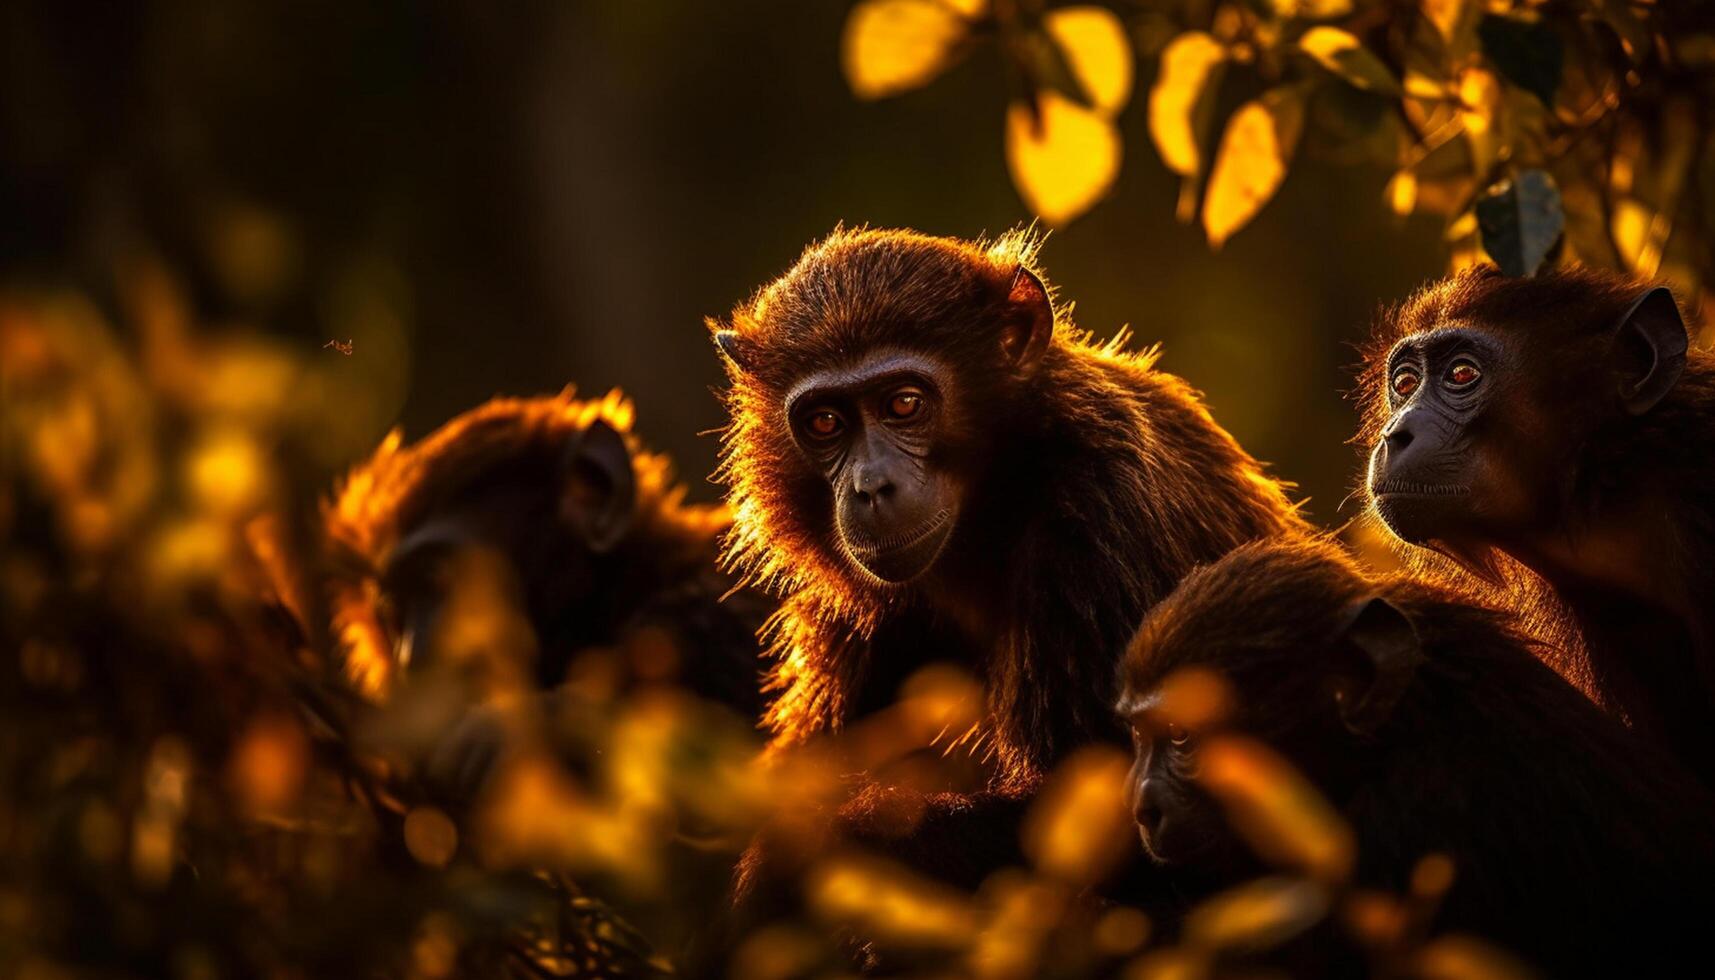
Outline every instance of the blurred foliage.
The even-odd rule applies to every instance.
[[[1564,235],[1564,254],[1579,261],[1667,278],[1689,294],[1715,276],[1706,235],[1715,204],[1707,195],[1715,98],[1715,25],[1697,5],[1603,0],[1175,0],[1070,6],[1039,0],[858,0],[845,25],[843,64],[853,92],[863,99],[896,95],[927,83],[979,44],[997,45],[1005,67],[1008,161],[1023,200],[1048,224],[1064,225],[1106,195],[1120,169],[1116,122],[1129,94],[1134,59],[1156,62],[1147,105],[1149,131],[1164,164],[1183,179],[1177,216],[1200,222],[1211,248],[1218,248],[1254,218],[1284,182],[1301,147],[1344,163],[1390,166],[1395,172],[1377,206],[1440,218],[1457,268],[1489,256],[1517,275],[1534,271]],[[1520,243],[1520,215],[1479,214],[1480,200],[1507,193],[1513,182],[1537,189],[1529,199],[1533,221]]]
[[[190,313],[174,277],[146,253],[131,256],[115,278],[129,329],[122,337],[87,297],[51,289],[1,291],[0,604],[4,608],[0,704],[0,974],[19,977],[642,976],[679,972],[753,978],[842,975],[855,964],[920,976],[1244,976],[1310,934],[1345,945],[1384,974],[1497,979],[1517,975],[1508,957],[1469,937],[1428,937],[1427,922],[1456,872],[1445,858],[1427,854],[1405,896],[1354,888],[1351,832],[1331,806],[1267,747],[1232,735],[1209,738],[1201,778],[1276,875],[1240,886],[1163,920],[1101,896],[1136,848],[1125,789],[1128,758],[1111,747],[1080,751],[1048,777],[1022,828],[1026,866],[998,869],[972,893],[930,880],[876,853],[827,838],[828,816],[871,774],[928,792],[957,774],[946,740],[980,723],[981,689],[958,669],[933,665],[906,683],[899,703],[840,734],[787,753],[765,754],[750,721],[660,683],[623,690],[606,681],[615,650],[584,650],[547,701],[508,657],[529,646],[484,567],[461,568],[444,627],[470,656],[433,665],[378,702],[354,690],[332,651],[314,514],[327,485],[317,460],[324,441],[368,439],[337,412],[346,360],[334,350],[285,353],[236,335],[213,339]],[[732,868],[746,842],[765,825],[803,854],[804,906],[735,937],[721,931]],[[505,735],[494,773],[473,800],[449,800],[428,786],[423,759],[470,723],[495,724]],[[1232,708],[1221,679],[1193,671],[1165,683],[1162,716],[1205,726]],[[892,819],[904,834],[924,815],[908,793]],[[311,403],[283,396],[282,384],[330,392]]]
[[[773,13],[799,36],[731,87],[730,50],[707,39],[730,15],[706,12],[644,71],[602,61],[605,44],[637,57],[655,50],[665,16],[650,5],[536,5],[496,17],[483,5],[315,7],[174,2],[80,19],[58,3],[8,5],[2,14],[8,223],[0,308],[0,976],[632,976],[679,967],[753,978],[847,974],[853,954],[925,974],[1199,976],[1245,973],[1255,952],[1329,926],[1390,974],[1482,978],[1517,974],[1505,955],[1465,937],[1427,937],[1427,921],[1458,869],[1429,855],[1402,896],[1360,890],[1345,879],[1350,832],[1266,750],[1237,741],[1208,770],[1238,826],[1281,873],[1211,900],[1177,924],[1104,899],[1091,886],[1132,838],[1115,783],[1121,760],[1095,751],[1055,774],[1026,826],[1030,866],[1001,870],[971,894],[932,883],[870,853],[811,849],[806,908],[739,938],[715,964],[702,947],[744,840],[770,820],[814,834],[859,770],[932,782],[915,749],[971,725],[971,679],[931,673],[893,713],[801,755],[763,760],[751,725],[669,688],[613,695],[600,651],[577,661],[552,720],[512,681],[478,693],[432,679],[378,708],[350,694],[325,633],[313,514],[334,470],[375,446],[417,381],[417,422],[432,421],[499,385],[559,386],[569,365],[634,365],[652,420],[681,410],[673,400],[715,376],[695,314],[720,308],[813,233],[862,208],[960,231],[1017,220],[982,181],[900,180],[898,120],[829,115],[820,131],[826,203],[781,202],[780,172],[756,160],[807,152],[788,115],[813,116],[833,95],[778,82],[783,67],[813,82],[835,12]],[[1270,199],[1302,149],[1399,166],[1384,206],[1437,217],[1467,257],[1486,188],[1540,169],[1562,197],[1570,253],[1700,281],[1708,35],[1666,5],[1412,6],[1326,3],[1045,5],[866,1],[853,7],[842,52],[848,80],[864,98],[904,93],[986,45],[1008,79],[1005,162],[1038,215],[1070,222],[1113,184],[1132,89],[1149,82],[1148,133],[1185,188],[1179,213],[1232,234]],[[1236,324],[1299,306],[1305,334],[1273,354],[1199,316],[1185,354],[1205,385],[1242,377],[1260,389],[1222,404],[1223,417],[1272,416],[1279,357],[1314,349],[1316,288],[1276,295],[1310,273],[1287,262],[1266,290],[1184,289]],[[488,791],[467,810],[437,798],[416,777],[414,758],[476,703],[505,720],[511,746]],[[1224,693],[1205,676],[1179,682],[1185,723],[1222,713]],[[526,153],[516,145],[549,115],[594,127]],[[1118,243],[1148,239],[1127,224],[1065,264],[1074,281]],[[1138,296],[1087,287],[1082,301],[1133,315]],[[1148,262],[1115,263],[1109,278],[1128,284],[1166,261],[1170,240]],[[698,179],[604,148],[694,159]],[[573,313],[529,293],[545,281],[577,292]],[[719,248],[685,228],[734,228],[750,235]],[[637,131],[633,119],[672,109],[675,121]],[[1427,18],[1441,47],[1412,48]],[[561,174],[515,193],[522,174]],[[1521,235],[1521,263],[1541,246]]]

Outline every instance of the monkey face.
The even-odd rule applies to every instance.
[[[1224,875],[1242,869],[1256,843],[1254,810],[1259,797],[1287,791],[1297,776],[1338,808],[1373,776],[1375,759],[1389,751],[1383,733],[1412,689],[1423,657],[1415,626],[1403,610],[1365,580],[1348,558],[1326,542],[1257,541],[1189,574],[1170,595],[1152,607],[1124,654],[1116,713],[1131,727],[1134,758],[1129,787],[1138,834],[1157,863]],[[1252,774],[1234,781],[1239,768]]]
[[[1196,784],[1196,736],[1178,725],[1157,719],[1152,711],[1160,696],[1153,693],[1132,703],[1131,732],[1134,761],[1128,776],[1128,793],[1141,844],[1151,859],[1160,864],[1172,866],[1227,864],[1236,856],[1237,844],[1226,831],[1226,823],[1214,800]]]
[[[958,518],[963,495],[961,482],[941,461],[948,404],[938,380],[948,375],[940,366],[923,355],[881,351],[852,366],[809,374],[787,397],[787,413],[797,444],[828,481],[832,494],[834,527],[841,550],[852,563],[883,583],[910,582],[932,567],[948,542]]]
[[[1390,353],[1385,377],[1391,414],[1370,456],[1367,487],[1376,512],[1395,534],[1414,545],[1436,540],[1447,542],[1483,535],[1494,526],[1514,526],[1528,518],[1533,502],[1515,475],[1537,471],[1533,459],[1541,445],[1525,435],[1531,427],[1504,396],[1512,365],[1501,342],[1478,330],[1460,328],[1434,330],[1406,337]]]

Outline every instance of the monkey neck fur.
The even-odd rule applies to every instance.
[[[1006,419],[997,454],[943,559],[912,590],[914,598],[968,641],[989,692],[1004,751],[1015,748],[1038,773],[1078,743],[1117,732],[1110,710],[1113,662],[1145,612],[1197,564],[1215,560],[1246,540],[1309,530],[1277,482],[1209,415],[1185,381],[1152,368],[1147,360],[1080,343],[1051,348],[1022,400],[1024,410]],[[1036,667],[1044,659],[1090,665],[1089,677]],[[1053,406],[1068,402],[1080,406],[1075,414]],[[1060,577],[1077,568],[1077,583]]]

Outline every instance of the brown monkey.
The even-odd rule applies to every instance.
[[[1369,577],[1331,542],[1275,541],[1249,544],[1194,572],[1148,614],[1123,662],[1120,713],[1131,721],[1136,754],[1130,784],[1140,835],[1151,855],[1177,876],[1205,876],[1203,887],[1225,887],[1260,871],[1200,776],[1212,752],[1232,751],[1234,734],[1260,740],[1286,757],[1344,817],[1356,837],[1355,885],[1404,894],[1419,860],[1434,852],[1452,859],[1454,876],[1432,928],[1480,934],[1526,956],[1553,976],[1646,974],[1710,959],[1701,928],[1715,856],[1715,836],[1708,819],[1715,802],[1669,755],[1655,751],[1540,662],[1508,615],[1463,603],[1454,593],[1404,576]],[[1227,687],[1227,712],[1203,711],[1199,722],[1174,709],[1171,676],[1187,668],[1213,672]],[[1322,936],[1313,945],[1325,954],[1333,946]],[[1312,975],[1329,975],[1329,963],[1318,963]]]
[[[962,662],[987,686],[988,720],[980,736],[996,763],[985,794],[931,799],[914,838],[893,843],[896,854],[968,880],[1010,858],[1015,836],[1004,822],[1047,769],[1081,743],[1122,736],[1111,711],[1114,666],[1140,615],[1190,569],[1247,540],[1305,529],[1282,487],[1217,424],[1184,381],[1154,369],[1155,353],[1122,351],[1123,336],[1103,345],[1075,328],[1035,265],[1039,240],[1024,232],[981,243],[893,230],[839,230],[807,250],[793,267],[711,328],[731,380],[722,467],[735,519],[725,558],[746,580],[777,591],[786,601],[766,633],[775,660],[766,723],[781,746],[834,730],[891,702],[902,678],[932,659]]]
[[[759,651],[755,633],[773,606],[760,596],[743,591],[722,602],[734,583],[716,567],[717,537],[728,525],[725,507],[687,504],[665,458],[645,450],[630,431],[632,407],[616,393],[597,401],[579,401],[568,390],[555,397],[493,400],[456,418],[411,447],[393,433],[371,458],[353,468],[324,510],[324,528],[333,553],[331,611],[348,674],[361,691],[378,697],[437,655],[434,638],[452,597],[457,571],[475,562],[487,575],[490,598],[520,626],[514,645],[529,662],[519,666],[544,690],[561,682],[573,657],[585,651],[615,649],[636,655],[621,667],[635,679],[672,682],[754,719],[760,710]],[[471,790],[495,745],[483,744],[452,759],[460,789]]]
[[[1553,590],[1548,597],[1583,638],[1593,694],[1676,751],[1706,778],[1715,777],[1715,464],[1715,357],[1688,347],[1687,326],[1667,289],[1610,273],[1576,267],[1526,279],[1508,278],[1491,269],[1473,270],[1422,289],[1384,319],[1368,354],[1364,385],[1367,402],[1362,440],[1373,447],[1366,486],[1374,512],[1405,542],[1445,553],[1502,589],[1532,572]]]

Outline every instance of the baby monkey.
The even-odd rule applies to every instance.
[[[1404,577],[1372,578],[1326,540],[1249,544],[1190,575],[1146,616],[1122,663],[1119,713],[1130,721],[1136,754],[1130,786],[1138,832],[1150,856],[1170,874],[1204,887],[1225,887],[1261,871],[1199,771],[1202,748],[1235,733],[1264,743],[1293,765],[1350,825],[1357,848],[1352,884],[1405,893],[1418,860],[1435,853],[1452,859],[1456,877],[1431,927],[1478,934],[1559,975],[1638,965],[1639,957],[1708,956],[1688,949],[1686,919],[1698,905],[1715,860],[1709,797],[1668,757],[1641,748],[1633,735],[1540,661],[1503,613],[1461,603],[1453,594]],[[1187,668],[1220,678],[1230,707],[1223,717],[1196,728],[1171,721],[1164,700]]]

